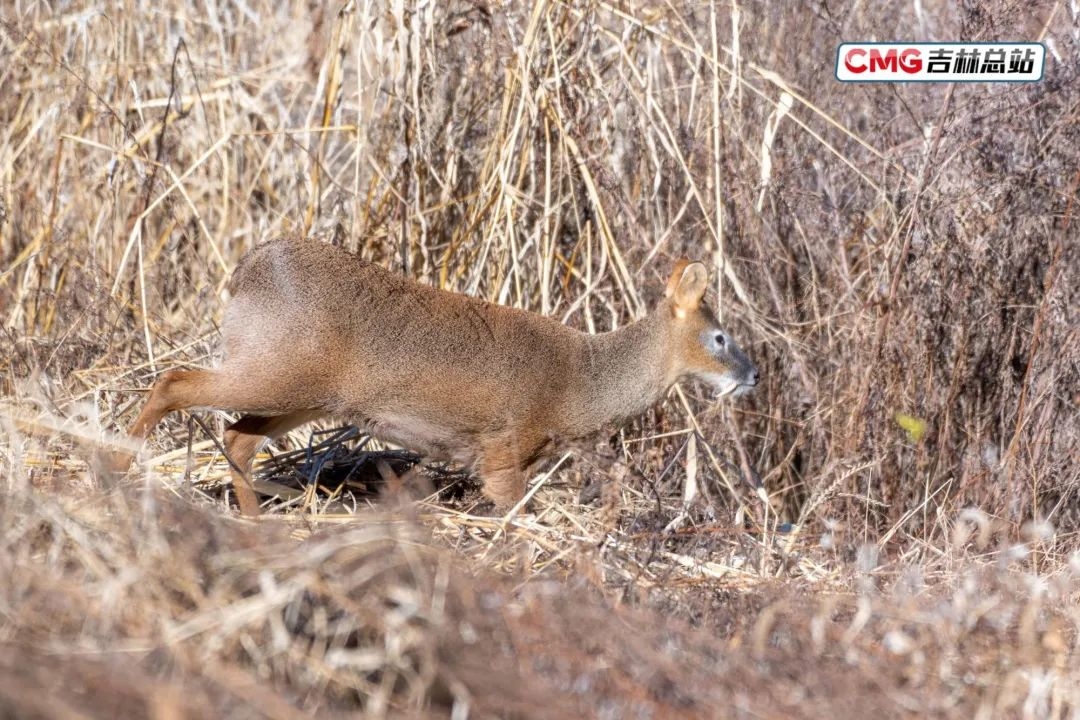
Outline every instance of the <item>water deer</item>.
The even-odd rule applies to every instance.
[[[479,473],[484,493],[499,508],[509,507],[524,497],[527,470],[559,441],[577,438],[647,410],[678,380],[692,375],[709,382],[720,395],[738,396],[756,386],[760,373],[702,300],[709,278],[702,263],[679,260],[672,273],[664,297],[646,318],[607,333],[587,334],[544,316],[419,284],[334,246],[314,241],[278,239],[253,248],[240,260],[229,285],[232,296],[223,320],[224,361],[218,369],[170,370],[160,375],[129,434],[142,441],[169,412],[191,408],[215,408],[241,414],[225,431],[225,444],[241,514],[258,515],[260,506],[250,480],[253,459],[261,444],[324,415],[345,418],[381,439],[439,459],[456,461]],[[132,456],[119,459],[125,468]]]

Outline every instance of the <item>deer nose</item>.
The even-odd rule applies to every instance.
[[[752,374],[752,384],[757,385],[760,378],[760,373],[756,368]]]

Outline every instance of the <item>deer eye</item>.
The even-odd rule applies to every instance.
[[[719,348],[725,347],[726,339],[723,333],[717,332],[714,337],[714,340]]]

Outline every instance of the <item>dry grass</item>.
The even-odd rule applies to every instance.
[[[1070,3],[805,6],[777,3],[348,3],[339,9],[291,2],[145,4],[123,0],[100,6],[10,2],[0,13],[0,461],[7,486],[0,503],[0,714],[6,717],[282,717],[365,713],[378,717],[659,717],[878,715],[1069,717],[1080,711],[1077,645],[1080,502],[1080,263],[1076,198],[1080,181],[1080,21]],[[226,467],[214,445],[222,417],[170,418],[153,437],[134,487],[99,488],[85,465],[92,446],[114,443],[155,374],[166,367],[212,363],[228,272],[251,244],[279,234],[312,235],[341,244],[420,280],[554,315],[583,330],[602,331],[629,321],[650,306],[673,259],[686,254],[712,264],[721,315],[763,370],[763,384],[750,400],[716,408],[696,386],[681,387],[648,416],[578,447],[539,476],[534,512],[505,520],[471,516],[467,480],[440,470],[411,472],[406,456],[356,470],[357,446],[298,431],[286,440],[270,478],[283,493],[258,525],[229,519]],[[1042,39],[1050,50],[1045,82],[1018,86],[839,86],[831,69],[842,39]],[[689,472],[703,491],[682,530],[666,535]],[[372,498],[401,491],[433,495],[415,507]],[[740,478],[758,474],[770,494],[767,512]],[[591,504],[576,502],[583,485],[600,482]]]

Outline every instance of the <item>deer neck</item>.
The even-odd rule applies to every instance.
[[[674,381],[669,376],[670,356],[668,332],[658,311],[641,320],[611,332],[594,335],[584,334],[580,335],[579,371],[563,415],[567,434],[574,436],[591,432],[609,423],[618,422],[642,413],[660,399]]]

